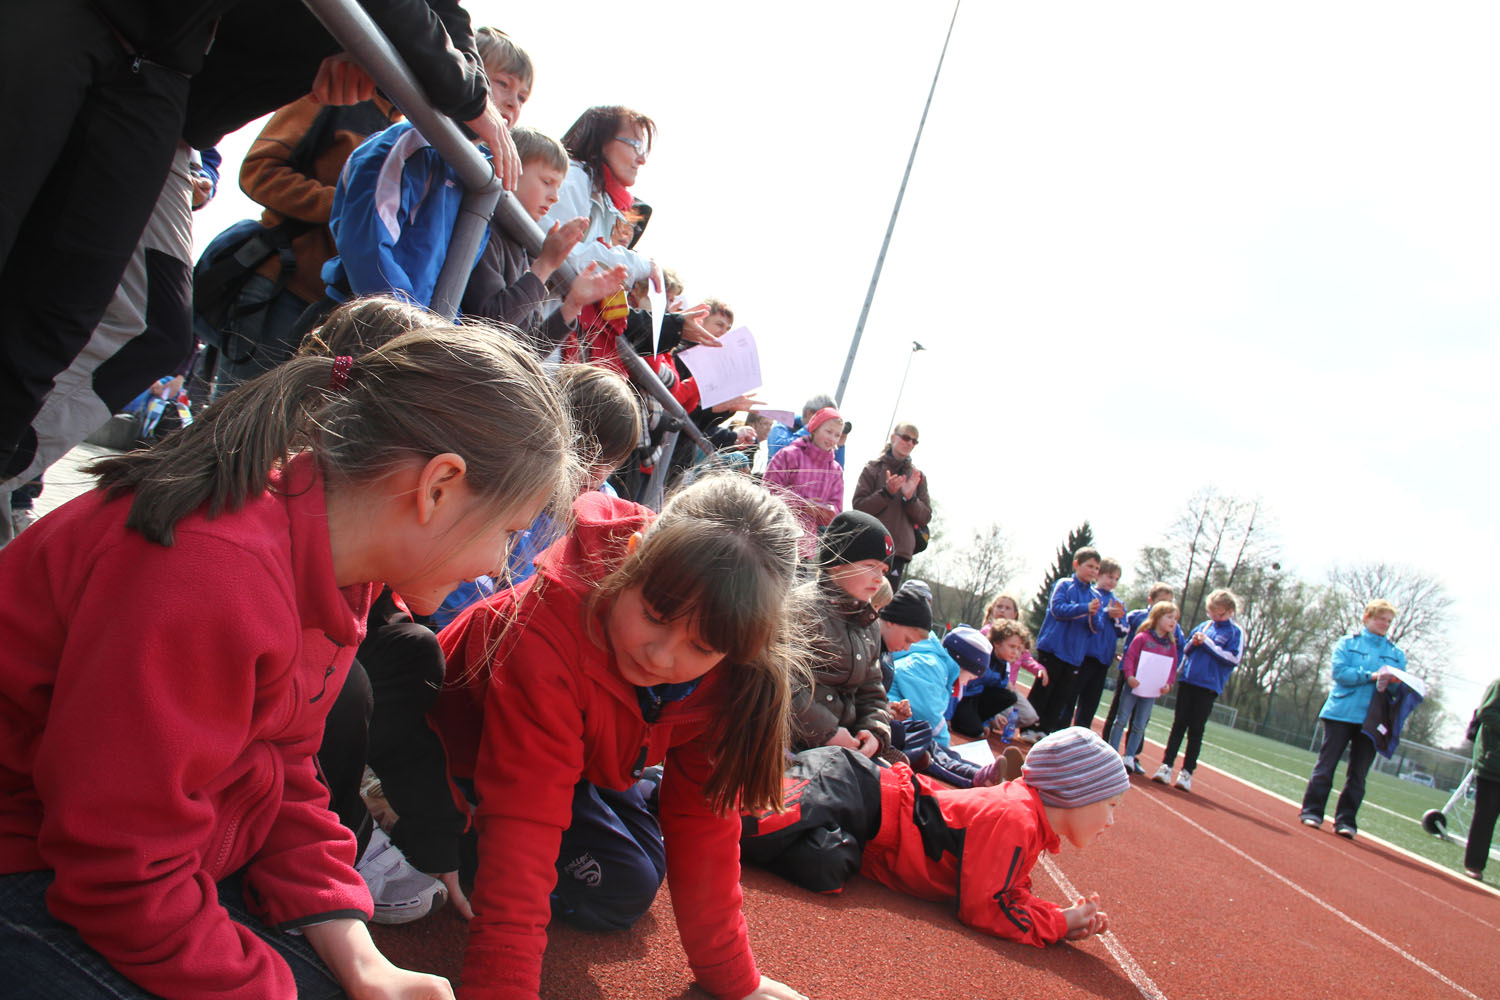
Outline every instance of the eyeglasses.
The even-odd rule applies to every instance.
[[[631,148],[635,152],[636,156],[643,160],[649,156],[649,148],[645,142],[634,137],[622,136],[616,136],[615,140],[624,144]]]
[[[914,447],[919,444],[919,439],[911,435],[904,433],[898,433],[897,436]]]

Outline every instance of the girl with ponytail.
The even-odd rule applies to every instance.
[[[326,713],[345,680],[378,582],[389,583],[419,613],[431,612],[459,582],[503,566],[509,535],[574,487],[569,420],[558,395],[526,348],[505,336],[447,326],[411,307],[378,301],[352,303],[342,318],[371,326],[382,346],[359,356],[300,356],[227,395],[194,424],[155,448],[96,462],[99,487],[41,520],[0,554],[0,843],[0,950],[32,979],[16,987],[28,995],[136,997],[450,996],[446,980],[397,968],[378,953],[365,926],[372,902],[353,866],[355,839],[333,816],[314,761]]]
[[[536,559],[537,575],[467,611],[439,635],[447,659],[448,683],[431,716],[444,741],[454,778],[473,780],[479,859],[461,996],[513,1000],[537,997],[549,917],[596,929],[627,928],[649,908],[665,873],[670,873],[672,902],[685,951],[698,983],[715,998],[789,1000],[801,994],[759,973],[749,945],[739,882],[740,811],[780,810],[793,680],[807,671],[806,597],[795,591],[799,526],[785,504],[748,478],[729,472],[700,479],[673,496],[658,516],[645,507],[590,491],[575,502],[573,531]],[[662,763],[658,810],[648,808],[650,770]]]

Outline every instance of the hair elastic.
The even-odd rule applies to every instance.
[[[341,355],[334,358],[330,382],[331,389],[336,393],[343,394],[349,389],[354,360],[352,356]]]

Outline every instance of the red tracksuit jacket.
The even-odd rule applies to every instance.
[[[861,873],[899,891],[930,900],[957,899],[959,920],[970,926],[996,936],[1041,946],[1061,940],[1068,934],[1060,906],[1031,894],[1030,872],[1041,852],[1057,853],[1061,842],[1049,825],[1038,793],[1019,779],[996,786],[968,789],[946,789],[913,774],[905,764],[881,770],[881,822],[879,832],[864,848]],[[929,852],[942,852],[935,862]]]
[[[163,548],[124,526],[131,496],[108,502],[97,490],[64,505],[0,551],[0,802],[0,873],[52,870],[48,907],[121,973],[152,993],[170,997],[293,998],[297,993],[287,964],[251,931],[233,922],[219,904],[214,882],[244,867],[247,899],[269,924],[291,927],[339,916],[369,917],[371,896],[353,867],[355,839],[331,813],[314,764],[326,717],[361,640],[372,588],[335,586],[322,484],[309,457],[288,466],[286,490],[261,496],[210,521],[198,512],[178,523],[174,546]]]
[[[697,981],[713,995],[738,998],[757,988],[760,978],[749,945],[739,882],[739,817],[713,815],[702,795],[724,702],[725,672],[713,669],[687,699],[666,704],[655,724],[644,723],[634,688],[618,674],[612,653],[591,640],[584,604],[595,583],[619,564],[629,537],[655,517],[647,507],[590,492],[575,502],[576,528],[536,560],[536,576],[469,609],[439,635],[447,660],[447,682],[430,717],[443,739],[454,776],[473,778],[478,794],[479,867],[460,995],[466,998],[536,998],[561,835],[571,821],[572,790],[580,777],[606,788],[624,789],[634,782],[638,766],[668,762],[660,792],[660,820],[667,847],[667,873],[679,933]],[[596,622],[591,632],[602,637],[604,624]]]

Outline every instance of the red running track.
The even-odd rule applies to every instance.
[[[1135,777],[1112,829],[1086,851],[1066,847],[1034,872],[1034,891],[1065,903],[1069,890],[1101,893],[1113,927],[1110,935],[1042,950],[992,939],[961,926],[948,906],[906,898],[859,877],[840,896],[817,897],[754,868],[745,871],[746,912],[761,971],[818,998],[1108,997],[1113,998],[1327,997],[1500,998],[1500,893],[1365,838],[1352,842],[1299,825],[1294,805],[1201,764],[1191,795]],[[544,998],[703,998],[691,983],[664,890],[647,916],[629,932],[594,934],[554,926],[544,972]],[[458,976],[464,925],[449,910],[407,928],[376,928],[377,941],[398,964]]]

